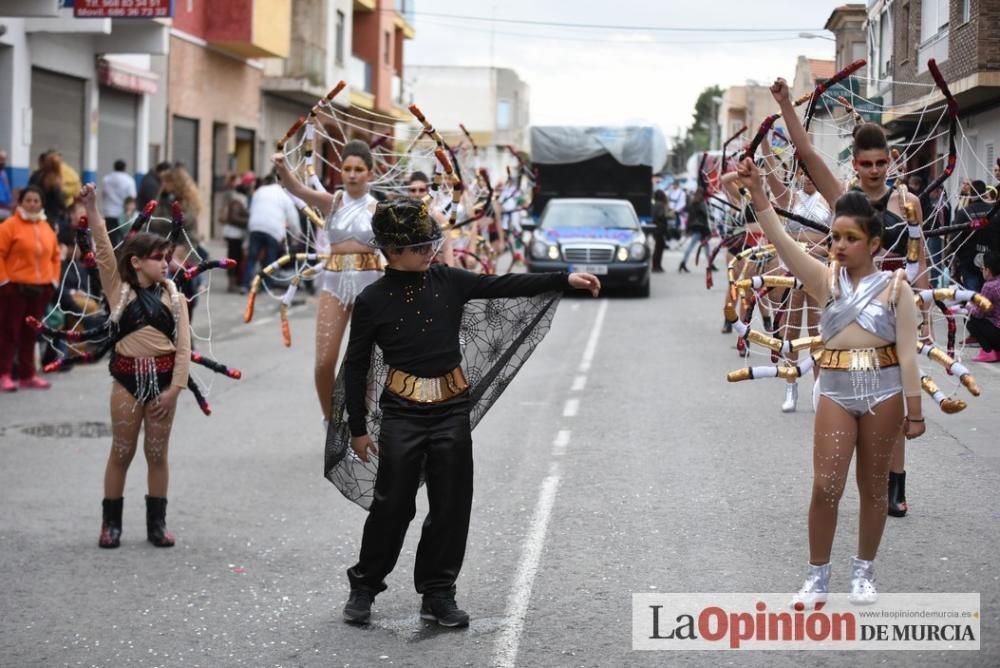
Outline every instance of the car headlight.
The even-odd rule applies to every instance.
[[[643,242],[635,242],[629,247],[628,254],[629,258],[637,261],[646,259],[648,248]]]
[[[625,247],[619,247],[617,251],[617,261],[623,262],[627,260],[629,256],[629,250]]]
[[[548,255],[550,246],[541,239],[535,239],[531,245],[531,254],[534,259],[545,259]]]
[[[559,248],[555,245],[550,245],[547,252],[549,259],[554,260],[558,260],[560,255]]]

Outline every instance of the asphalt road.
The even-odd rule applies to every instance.
[[[877,564],[883,592],[979,592],[983,600],[981,652],[749,652],[734,654],[631,651],[631,594],[655,592],[779,592],[797,589],[806,565],[806,508],[811,480],[811,411],[806,382],[798,413],[783,416],[781,381],[726,384],[725,373],[742,365],[730,337],[720,336],[722,288],[706,292],[702,275],[654,274],[653,298],[565,298],[545,342],[475,432],[476,491],[466,562],[459,583],[459,603],[473,616],[470,629],[447,632],[420,620],[411,575],[420,524],[414,522],[388,591],[376,598],[372,625],[358,629],[340,621],[347,590],[345,571],[356,559],[365,513],[342,498],[322,476],[322,431],[312,387],[312,304],[292,311],[293,348],[283,348],[274,305],[261,299],[254,325],[241,323],[242,298],[218,293],[195,314],[197,333],[207,335],[206,305],[212,310],[212,342],[197,347],[244,372],[241,382],[210,377],[213,415],[207,418],[184,396],[172,439],[169,526],[179,537],[176,548],[161,551],[144,542],[144,462],[137,456],[126,488],[123,545],[117,552],[97,549],[103,467],[108,452],[108,377],[102,365],[57,375],[51,391],[0,396],[0,666],[618,666],[815,665],[1000,666],[999,585],[996,490],[1000,484],[997,444],[1000,365],[972,365],[984,392],[962,415],[945,416],[927,400],[928,434],[909,447],[907,489],[912,511],[905,519],[890,519]],[[857,493],[850,482],[841,507],[832,586],[844,590],[857,529]],[[427,508],[421,492],[418,520]]]

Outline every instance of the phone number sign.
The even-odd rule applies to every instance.
[[[74,16],[78,18],[139,18],[143,19],[168,18],[173,16],[173,0],[67,0],[67,4],[72,4],[74,11]]]

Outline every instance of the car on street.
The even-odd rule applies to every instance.
[[[526,256],[527,271],[534,273],[555,271],[584,272],[598,276],[603,287],[628,289],[637,296],[648,297],[650,293],[651,243],[647,235],[654,227],[642,225],[631,202],[621,199],[579,198],[562,198],[549,200],[536,225],[527,224],[522,226],[532,233]]]

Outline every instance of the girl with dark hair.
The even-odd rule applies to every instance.
[[[830,558],[837,521],[838,509],[853,455],[857,452],[857,480],[860,503],[858,549],[851,561],[850,602],[868,605],[876,600],[874,561],[887,517],[887,482],[891,455],[899,433],[913,439],[923,434],[925,427],[921,409],[920,374],[916,359],[917,312],[913,293],[902,272],[877,271],[874,259],[880,248],[880,221],[864,193],[848,192],[837,199],[831,233],[830,266],[805,252],[782,226],[767,197],[760,173],[748,158],[737,167],[741,181],[751,192],[758,219],[782,261],[824,308],[820,321],[824,349],[819,361],[819,400],[815,417],[813,459],[814,477],[808,517],[809,559],[807,578],[792,602],[810,605],[826,600],[831,569]]]
[[[35,353],[36,331],[25,323],[28,316],[41,320],[60,276],[60,251],[56,234],[47,222],[41,189],[29,185],[21,191],[15,213],[0,224],[0,391],[12,392],[18,389],[48,389],[51,384],[35,375]],[[12,378],[13,361],[16,354],[18,361],[19,382],[16,386]]]
[[[908,236],[904,205],[912,205],[916,221],[923,221],[923,214],[917,193],[907,193],[903,202],[899,191],[888,187],[886,180],[891,162],[887,140],[883,130],[878,124],[864,123],[855,129],[853,144],[853,165],[858,177],[857,189],[864,193],[882,221],[881,247],[886,250],[879,259],[879,266],[885,270],[904,266]],[[771,91],[780,108],[791,139],[805,168],[819,191],[828,202],[835,202],[851,188],[836,177],[813,146],[792,105],[786,80],[779,78],[771,87]],[[905,441],[900,435],[892,455],[891,472],[888,484],[892,495],[888,512],[894,516],[903,517],[908,509],[905,497]],[[924,290],[930,287],[925,245],[921,236],[918,276],[913,287]],[[931,336],[929,316],[925,310],[920,334],[927,339]]]
[[[179,392],[187,386],[191,351],[188,311],[173,282],[167,278],[171,242],[154,234],[139,232],[125,241],[117,258],[105,222],[96,205],[96,189],[90,183],[80,191],[94,239],[96,257],[102,286],[111,311],[111,320],[116,324],[115,341],[109,366],[112,379],[111,401],[112,445],[105,471],[102,527],[99,540],[100,548],[117,548],[120,544],[124,487],[127,471],[136,452],[140,429],[145,427],[144,451],[148,467],[148,493],[146,497],[147,539],[157,547],[173,547],[176,538],[166,530],[165,520],[169,474],[167,457],[169,440]]]
[[[288,192],[322,213],[327,222],[318,238],[317,251],[329,255],[324,272],[316,279],[316,285],[321,288],[317,313],[315,381],[317,394],[325,422],[329,420],[338,357],[354,302],[362,290],[382,275],[382,264],[373,247],[371,220],[377,202],[368,189],[374,162],[368,145],[361,140],[350,140],[341,151],[341,173],[344,189],[334,194],[321,190],[315,190],[302,182],[289,170],[282,153],[273,155],[273,162],[281,182]]]

